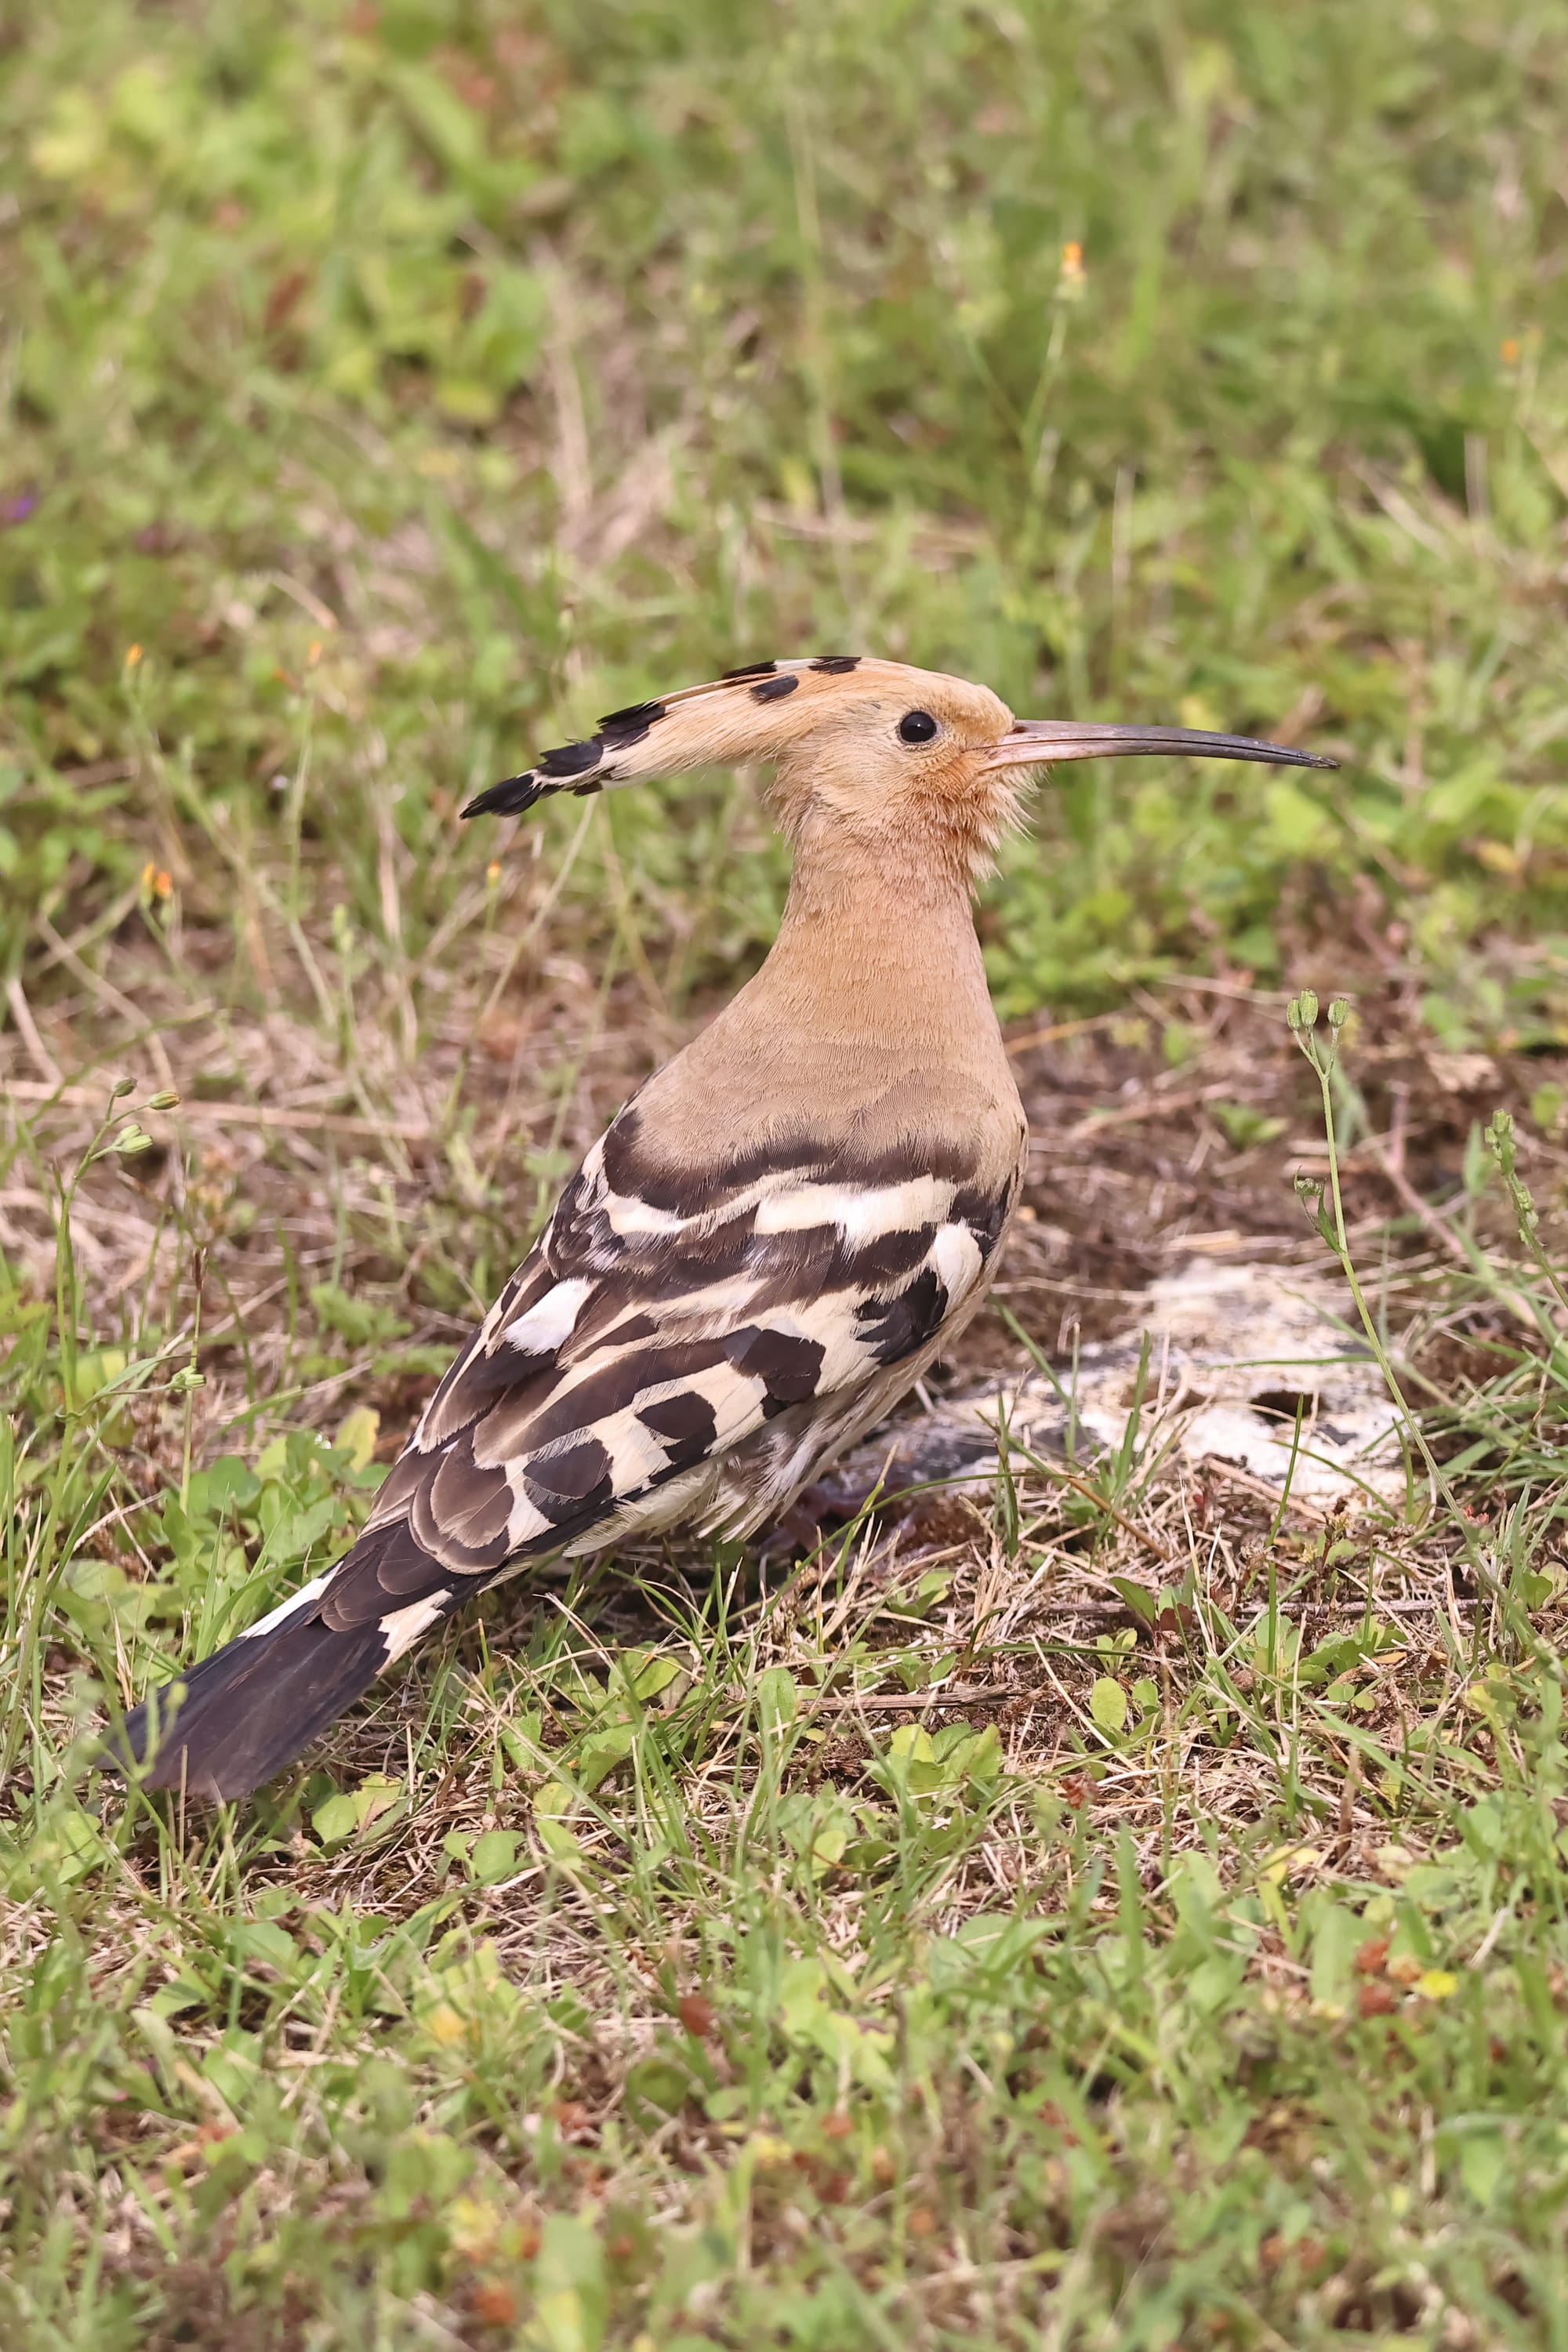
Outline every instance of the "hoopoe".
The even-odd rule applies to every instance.
[[[1019,720],[984,687],[885,660],[825,656],[761,663],[606,716],[593,738],[548,751],[532,769],[478,794],[463,814],[521,813],[552,793],[584,794],[714,763],[768,762],[773,806],[795,855],[778,938],[759,971],[710,1024],[631,1097],[566,1185],[541,1236],[444,1377],[345,1557],[127,1717],[118,1752],[149,1764],[143,1783],[231,1799],[275,1776],[385,1669],[479,1591],[547,1556],[593,1554],[680,1526],[703,1536],[748,1537],[776,1517],[832,1459],[886,1414],[980,1307],[1016,1209],[1026,1160],[1026,1121],[985,982],[972,898],[1033,769],[1103,755],[1169,753],[1321,768],[1335,762],[1295,749],[1192,730]]]

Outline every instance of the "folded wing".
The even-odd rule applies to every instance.
[[[635,1101],[591,1150],[537,1243],[439,1385],[353,1549],[334,1568],[191,1674],[150,1780],[235,1795],[271,1776],[387,1664],[473,1592],[530,1558],[588,1551],[683,1520],[705,1530],[743,1536],[778,1512],[815,1471],[906,1386],[957,1315],[974,1303],[1016,1198],[1018,1171],[987,1180],[958,1149],[923,1151],[918,1171],[803,1134],[692,1178],[658,1173],[645,1153]],[[126,1719],[126,1746],[144,1756],[153,1729],[144,1707]],[[167,1721],[178,1685],[154,1705]]]

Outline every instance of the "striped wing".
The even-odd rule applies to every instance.
[[[319,1615],[334,1629],[379,1624],[393,1657],[468,1593],[515,1562],[559,1550],[584,1551],[679,1520],[742,1535],[785,1506],[868,1400],[900,1390],[964,1303],[975,1298],[1016,1194],[1016,1171],[1000,1190],[980,1186],[960,1161],[918,1172],[846,1162],[807,1138],[705,1181],[700,1198],[650,1180],[639,1163],[637,1111],[632,1104],[590,1152],[536,1245],[446,1377],[383,1488],[363,1538],[321,1584]]]
[[[743,1534],[782,1509],[818,1465],[860,1432],[915,1378],[945,1331],[977,1304],[1016,1193],[1020,1168],[987,1184],[965,1153],[921,1150],[919,1172],[811,1138],[767,1147],[715,1176],[667,1178],[641,1152],[635,1103],[591,1151],[540,1239],[438,1388],[353,1549],[331,1570],[127,1715],[104,1759],[145,1764],[144,1785],[233,1798],[273,1777],[427,1629],[513,1565],[559,1551],[584,1552],[674,1523]]]

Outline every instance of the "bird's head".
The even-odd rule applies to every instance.
[[[1320,768],[1337,764],[1323,756],[1237,736],[1175,728],[1017,719],[992,690],[952,677],[879,659],[822,656],[752,665],[717,680],[606,715],[593,737],[550,751],[532,767],[477,794],[462,814],[520,813],[550,793],[583,794],[714,764],[770,763],[775,771],[773,796],[784,830],[796,843],[822,830],[876,847],[914,835],[969,878],[980,871],[1015,813],[1024,772],[1068,761],[1137,754],[1172,754]]]

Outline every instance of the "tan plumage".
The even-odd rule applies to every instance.
[[[552,1553],[584,1554],[673,1525],[744,1537],[773,1518],[835,1455],[882,1416],[981,1305],[1016,1202],[1027,1145],[1024,1115],[985,984],[970,900],[1031,767],[1107,752],[1168,751],[1306,765],[1333,764],[1279,747],[1184,731],[1018,722],[989,689],[896,663],[825,656],[752,668],[608,717],[596,734],[480,795],[465,814],[525,809],[548,793],[589,792],[725,760],[770,762],[773,803],[795,855],[786,913],[769,958],[721,1013],[626,1104],[566,1187],[544,1232],[439,1386],[351,1552],[268,1617],[127,1717],[120,1752],[149,1762],[148,1783],[233,1797],[279,1770],[390,1662],[481,1586]]]

